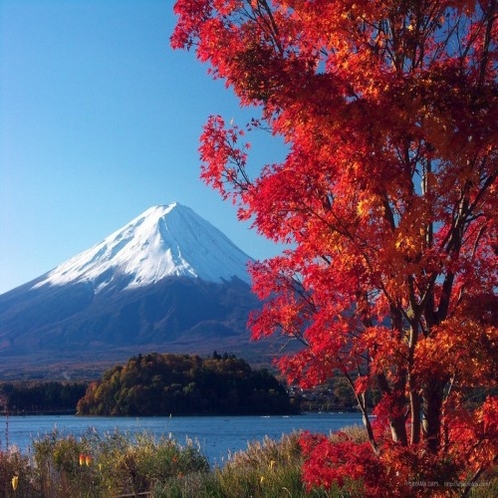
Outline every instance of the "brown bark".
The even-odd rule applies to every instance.
[[[420,440],[421,424],[420,415],[421,407],[420,396],[412,390],[410,392],[410,403],[411,423],[410,440],[410,444],[418,444]]]
[[[379,387],[383,394],[389,396],[391,405],[389,409],[389,422],[393,441],[401,444],[405,447],[408,443],[408,439],[405,422],[406,422],[406,417],[404,412],[406,404],[406,400],[404,394],[404,388],[406,381],[406,374],[402,373],[399,376],[392,389],[390,387],[385,375],[379,374],[377,377]]]
[[[436,453],[440,447],[441,437],[441,412],[442,408],[444,383],[440,380],[433,380],[425,383],[423,388],[422,403],[422,411],[423,417],[422,426],[424,438],[427,443],[427,447],[431,452]]]

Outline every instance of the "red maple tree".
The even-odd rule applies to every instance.
[[[255,339],[279,332],[301,340],[304,348],[279,360],[279,366],[290,381],[313,386],[339,372],[348,379],[364,419],[374,461],[383,463],[386,482],[392,477],[392,490],[415,474],[432,475],[435,469],[468,481],[469,486],[498,459],[496,396],[471,406],[466,396],[471,388],[495,388],[498,359],[497,297],[498,119],[498,25],[496,0],[468,1],[392,0],[178,0],[174,8],[179,19],[171,40],[174,48],[195,48],[198,59],[209,64],[212,77],[224,79],[245,106],[261,109],[261,117],[242,127],[227,125],[220,116],[210,116],[201,139],[202,179],[237,204],[240,219],[251,219],[258,232],[275,241],[293,243],[282,255],[251,266],[254,289],[266,304],[250,318]],[[263,128],[284,139],[289,151],[282,163],[263,165],[257,175],[250,175],[246,163],[249,146],[244,137],[254,128]],[[377,427],[369,420],[366,395],[372,387],[380,391],[381,399],[375,408]],[[304,472],[309,484],[326,485],[337,481],[338,470],[317,483],[319,472]],[[307,444],[310,467],[323,460],[324,446]],[[449,457],[453,465],[440,470]]]

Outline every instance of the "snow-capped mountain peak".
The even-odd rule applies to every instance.
[[[228,281],[235,277],[249,283],[246,265],[252,259],[239,249],[220,231],[189,208],[177,203],[161,205],[150,208],[98,244],[63,263],[42,277],[35,287],[81,282],[92,282],[97,292],[112,283],[117,277],[125,277],[127,282],[126,289],[152,284],[170,276],[179,276],[195,278],[213,282]]]

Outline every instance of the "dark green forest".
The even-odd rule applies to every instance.
[[[298,409],[292,402],[284,386],[267,369],[253,370],[247,362],[232,355],[226,354],[222,356],[216,353],[206,358],[187,355],[151,353],[130,358],[125,366],[116,366],[106,371],[101,380],[90,384],[84,396],[77,404],[77,414],[83,415],[130,416],[211,415],[272,415],[297,413]]]
[[[45,382],[34,381],[30,382],[12,382],[0,384],[0,408],[4,413],[17,414],[28,414],[75,413],[76,405],[78,401],[84,394],[88,386],[88,382]]]

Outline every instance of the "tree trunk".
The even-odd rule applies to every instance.
[[[435,454],[438,450],[440,445],[441,431],[441,413],[442,407],[444,382],[437,380],[433,380],[426,383],[423,389],[422,404],[423,421],[422,424],[424,439],[426,440],[428,449]]]
[[[399,443],[403,446],[407,446],[408,441],[405,423],[406,419],[405,416],[398,416],[394,417],[390,417],[390,423],[391,433],[393,441]]]
[[[359,394],[361,395],[356,395],[357,402],[359,407],[362,414],[362,420],[367,433],[368,438],[371,446],[373,450],[377,455],[378,449],[372,427],[370,421],[368,417],[368,413],[366,403],[366,398],[364,394]]]
[[[420,418],[421,405],[420,400],[420,396],[415,392],[411,388],[410,393],[410,403],[411,423],[410,444],[418,444],[420,440],[421,423]]]
[[[384,374],[379,374],[377,377],[379,387],[384,396],[388,396],[390,401],[389,412],[389,423],[393,441],[401,444],[405,447],[408,443],[408,441],[405,422],[406,422],[406,417],[404,412],[406,399],[405,398],[404,391],[406,380],[406,374],[400,372],[400,374],[392,389],[389,386],[389,384]]]

